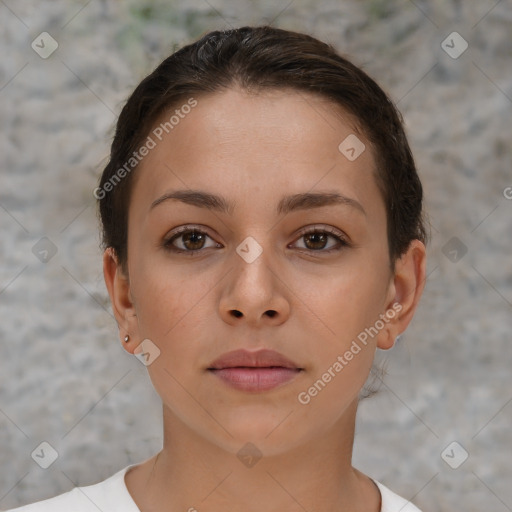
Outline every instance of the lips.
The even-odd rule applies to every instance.
[[[228,368],[243,367],[262,368],[279,367],[291,369],[302,370],[297,364],[278,352],[272,350],[264,349],[255,352],[251,352],[241,349],[224,354],[212,362],[208,368],[210,370],[218,370]]]
[[[262,392],[278,387],[292,380],[304,369],[283,355],[273,350],[263,349],[255,352],[251,352],[244,350],[237,350],[223,355],[211,363],[207,370],[220,379],[229,386],[238,390],[249,392]]]

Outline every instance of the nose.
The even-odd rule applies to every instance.
[[[246,244],[242,243],[234,254],[231,269],[227,276],[219,305],[222,318],[228,323],[235,324],[243,322],[254,328],[266,325],[279,325],[286,321],[290,312],[290,289],[279,275],[278,263],[270,258],[271,249],[265,250],[260,246],[259,254],[255,254],[255,246],[249,240]]]
[[[240,310],[234,309],[232,310],[230,310],[230,315],[231,313],[234,317],[238,318],[246,316]],[[268,310],[264,312],[264,315],[266,315],[272,318],[273,317],[278,314],[276,310]]]

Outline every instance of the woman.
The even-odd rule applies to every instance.
[[[142,360],[163,403],[163,449],[146,461],[128,466],[106,480],[16,510],[20,512],[69,511],[138,512],[191,511],[418,511],[415,506],[351,466],[357,406],[377,348],[388,350],[410,323],[424,287],[426,234],[422,218],[422,189],[398,112],[383,90],[368,76],[326,44],[306,35],[265,26],[212,32],[167,58],[137,86],[120,114],[109,160],[96,191],[103,228],[104,275],[124,349]]]

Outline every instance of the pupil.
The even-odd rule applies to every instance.
[[[199,233],[193,231],[185,235],[185,242],[190,242],[188,241],[192,240],[192,245],[193,245],[192,249],[197,249],[201,247],[201,242],[203,239],[203,234]],[[199,247],[195,247],[194,245],[198,242],[199,240]],[[194,243],[193,237],[197,237],[198,240],[197,239]]]
[[[321,233],[313,233],[307,236],[314,239],[316,237],[317,240],[316,240],[318,243],[318,238],[322,239],[321,246],[319,247],[313,247],[316,248],[321,248],[325,247],[325,241],[326,235]],[[313,246],[315,243],[315,241],[313,241]]]

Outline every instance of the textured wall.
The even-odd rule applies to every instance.
[[[56,495],[75,486],[98,482],[126,465],[148,458],[161,448],[161,409],[143,365],[121,348],[103,282],[93,189],[108,150],[116,117],[130,90],[170,52],[209,30],[272,22],[275,26],[308,32],[331,43],[370,73],[390,93],[402,111],[424,185],[432,230],[426,289],[416,317],[398,345],[386,355],[389,373],[378,395],[361,403],[354,454],[354,465],[431,512],[452,511],[511,510],[512,388],[511,384],[512,278],[512,5],[510,1],[340,1],[287,0],[254,2],[221,0],[146,3],[103,1],[38,1],[0,1],[0,106],[1,110],[0,263],[0,508],[4,509]],[[45,440],[58,451],[58,459],[47,469],[40,468],[30,455]],[[50,33],[59,47],[48,57],[54,43],[41,32]]]

